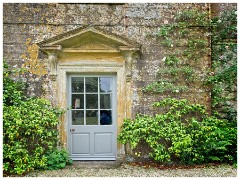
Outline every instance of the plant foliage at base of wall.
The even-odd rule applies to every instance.
[[[13,71],[8,70],[8,66],[4,62],[3,82],[3,165],[4,175],[15,174],[22,175],[34,169],[45,169],[56,168],[56,164],[51,164],[53,153],[58,154],[57,159],[54,157],[54,162],[61,162],[61,166],[59,163],[57,168],[65,167],[68,161],[65,150],[60,150],[56,147],[59,145],[59,130],[56,128],[59,123],[59,118],[63,112],[63,110],[58,108],[52,107],[48,100],[39,98],[28,98],[24,96],[23,89],[23,84],[13,80],[9,77]]]
[[[187,164],[197,164],[213,162],[229,162],[236,161],[236,155],[237,147],[236,143],[237,139],[237,135],[236,124],[223,119],[217,119],[216,117],[208,115],[204,106],[197,104],[189,104],[187,100],[180,100],[169,98],[162,101],[154,103],[155,107],[161,108],[160,112],[165,112],[154,116],[146,115],[139,115],[133,120],[125,119],[122,126],[122,130],[118,137],[118,141],[124,144],[129,143],[133,149],[137,146],[140,141],[145,141],[151,148],[150,156],[156,161],[164,163],[171,162],[175,162]]]

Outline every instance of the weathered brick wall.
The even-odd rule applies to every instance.
[[[51,82],[48,73],[49,70],[47,62],[44,61],[44,54],[38,52],[38,48],[35,43],[49,38],[67,31],[83,26],[95,26],[137,42],[141,45],[141,54],[139,58],[133,62],[132,76],[133,86],[133,105],[132,110],[134,115],[137,113],[146,113],[150,111],[152,102],[161,99],[161,95],[154,95],[150,93],[143,93],[142,88],[151,82],[156,81],[158,68],[161,68],[161,61],[164,57],[164,50],[156,36],[162,26],[174,22],[176,13],[196,7],[204,11],[208,11],[209,4],[163,4],[154,4],[150,3],[140,4],[30,4],[4,4],[3,9],[3,32],[4,58],[14,66],[25,67],[30,71],[20,77],[28,83],[28,95],[44,96],[50,99],[51,93]],[[208,97],[209,93],[205,89],[201,89],[201,95],[197,97],[194,95],[195,101],[202,104],[209,105]]]

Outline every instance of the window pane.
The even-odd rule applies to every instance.
[[[98,109],[98,94],[86,94],[86,109]]]
[[[84,111],[80,110],[81,111],[77,110],[79,111],[73,110],[72,113],[72,125],[84,125]]]
[[[84,107],[84,95],[82,94],[73,94],[72,97],[72,108],[75,109],[83,109]]]
[[[101,94],[100,97],[100,109],[111,109],[111,94]]]
[[[111,125],[112,123],[112,114],[111,110],[101,110],[100,113],[100,125]]]
[[[84,92],[84,78],[82,77],[72,77],[72,92]]]
[[[112,78],[110,77],[100,77],[99,80],[100,88],[100,92],[112,92]]]
[[[85,78],[86,88],[86,92],[98,92],[98,77],[87,77]]]
[[[98,125],[98,110],[86,110],[86,125]]]

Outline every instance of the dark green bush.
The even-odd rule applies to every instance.
[[[49,153],[46,155],[47,163],[46,162],[47,166],[43,169],[51,170],[55,170],[64,168],[67,164],[71,164],[72,162],[73,161],[68,158],[68,153],[64,150],[55,149],[55,150],[50,153]]]
[[[135,148],[141,140],[145,141],[151,148],[150,156],[156,161],[165,163],[168,162],[175,162],[187,164],[196,163],[203,163],[217,161],[221,162],[234,160],[236,157],[236,143],[237,133],[236,126],[226,120],[220,120],[207,114],[204,106],[197,104],[189,104],[187,100],[178,100],[169,98],[162,101],[155,103],[154,106],[162,108],[160,112],[165,112],[154,116],[144,115],[138,115],[134,120],[126,119],[122,126],[122,130],[117,139],[123,144],[129,143],[133,149]]]
[[[4,62],[3,84],[3,166],[4,174],[23,174],[28,172],[31,170],[39,168],[46,168],[49,164],[50,159],[49,154],[54,152],[59,142],[59,130],[56,128],[59,123],[59,118],[63,111],[61,109],[52,107],[52,106],[48,100],[39,98],[28,98],[24,96],[23,89],[23,84],[12,80],[10,76],[12,72],[8,68],[8,66]],[[61,160],[66,160],[66,156]],[[62,155],[63,151],[61,151]]]

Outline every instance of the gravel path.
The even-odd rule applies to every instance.
[[[224,165],[208,167],[203,168],[187,169],[177,169],[161,170],[154,168],[146,168],[137,166],[133,166],[126,164],[122,164],[120,167],[112,169],[100,168],[85,168],[73,166],[69,166],[66,168],[61,170],[43,171],[38,171],[32,172],[26,175],[26,177],[237,177],[237,169],[229,165]]]

